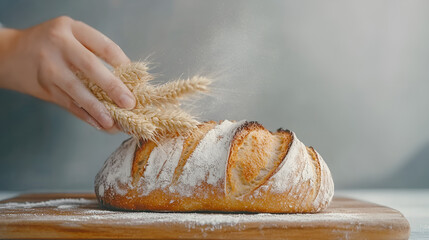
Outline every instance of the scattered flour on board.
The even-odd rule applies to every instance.
[[[337,208],[334,213],[329,211],[313,214],[279,214],[261,213],[257,214],[229,213],[171,213],[149,212],[131,212],[113,211],[97,208],[96,200],[83,198],[65,198],[38,202],[12,202],[0,204],[0,216],[12,218],[16,221],[24,220],[34,222],[42,221],[43,222],[49,221],[76,227],[83,225],[87,225],[89,221],[94,225],[104,225],[109,224],[113,227],[117,227],[130,225],[139,226],[150,226],[154,224],[180,224],[186,228],[191,229],[199,229],[202,231],[213,231],[227,227],[233,226],[240,230],[245,229],[245,225],[249,223],[257,223],[260,229],[267,228],[271,228],[275,225],[282,226],[312,226],[315,222],[346,224],[355,229],[367,224],[373,225],[374,221],[386,223],[383,227],[388,228],[392,227],[392,218],[398,218],[403,216],[399,212],[396,214],[380,214],[376,215],[360,211],[359,208],[351,209],[346,207],[342,208]],[[45,207],[49,209],[47,212],[41,209],[36,209]]]
[[[28,221],[54,221],[85,225],[89,221],[93,224],[104,224],[109,223],[113,226],[130,225],[148,225],[160,223],[172,224],[170,223],[182,224],[189,229],[199,228],[203,231],[213,231],[228,226],[238,226],[240,231],[240,226],[249,223],[258,223],[260,229],[267,227],[271,227],[276,224],[284,225],[295,224],[312,224],[316,221],[345,223],[343,222],[347,222],[351,224],[358,225],[377,220],[382,221],[387,216],[382,216],[375,220],[373,215],[364,213],[334,213],[330,212],[314,214],[271,214],[267,213],[253,214],[231,213],[170,213],[148,212],[128,212],[114,211],[99,209],[92,209],[86,205],[94,204],[97,201],[86,199],[60,199],[43,202],[25,203],[14,203],[0,204],[0,209],[5,210],[13,210],[25,206],[25,211],[18,213],[13,213],[15,219],[20,219]],[[35,211],[27,208],[33,208],[37,206],[55,207],[56,211],[63,211],[68,214],[59,214],[55,212],[45,213]],[[67,207],[60,207],[69,205],[72,203],[80,203],[78,207],[71,209]]]
[[[51,207],[66,208],[70,208],[80,206],[80,205],[97,204],[97,201],[95,200],[86,199],[82,198],[78,199],[72,198],[65,198],[63,199],[58,199],[39,202],[12,202],[1,204],[0,205],[0,209],[8,209],[29,208]]]

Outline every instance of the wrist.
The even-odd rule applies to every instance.
[[[15,59],[14,52],[16,51],[16,47],[20,31],[19,30],[4,28],[0,28],[0,88],[4,88],[13,90],[17,90],[15,85],[15,81],[11,75],[11,71],[13,71],[13,67],[18,63],[14,63],[14,57]]]

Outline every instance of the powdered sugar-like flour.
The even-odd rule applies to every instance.
[[[136,190],[140,197],[149,195],[157,189],[176,196],[192,197],[198,194],[198,198],[207,198],[211,193],[198,190],[202,184],[212,185],[216,190],[224,191],[225,187],[226,169],[231,145],[237,129],[245,124],[245,120],[237,122],[225,120],[208,131],[198,143],[196,147],[184,163],[176,179],[175,174],[182,154],[184,141],[183,137],[177,137],[160,142],[150,153],[144,167],[143,176],[138,176],[137,183],[132,180],[131,172],[138,141],[132,138],[123,142],[121,146],[110,156],[96,177],[96,193],[101,199],[110,188],[110,194],[125,195],[132,190]],[[334,188],[330,172],[320,155],[316,151],[319,161],[313,158],[313,153],[292,133],[292,141],[287,153],[282,161],[270,178],[251,193],[252,198],[257,199],[267,195],[282,195],[285,200],[281,203],[283,208],[295,212],[302,212],[306,209],[312,208],[318,210],[326,208],[333,196]]]
[[[113,224],[118,224],[137,225],[159,223],[180,223],[184,224],[189,228],[193,228],[201,226],[208,226],[214,229],[218,229],[224,226],[232,226],[240,224],[256,222],[264,223],[277,222],[297,222],[301,223],[310,222],[317,220],[330,221],[343,221],[345,220],[353,222],[359,221],[365,218],[365,214],[347,213],[332,213],[306,214],[270,214],[266,213],[260,214],[211,213],[170,213],[148,212],[128,212],[114,211],[99,209],[96,200],[80,198],[81,199],[60,199],[38,202],[26,202],[24,203],[12,202],[0,204],[1,214],[13,211],[19,210],[19,214],[13,215],[17,218],[24,218],[27,220],[62,221],[81,222],[82,224],[88,221],[92,223],[96,223],[96,221],[107,221]],[[45,208],[47,207],[55,211],[48,214],[42,214],[36,208]]]
[[[177,192],[181,195],[186,196],[191,196],[194,191],[193,189],[204,181],[209,184],[214,185],[225,178],[225,173],[231,141],[236,129],[244,123],[244,121],[236,122],[236,123],[225,120],[207,133],[200,142],[197,147],[187,161],[179,178],[177,185],[172,186],[168,189],[172,192]]]
[[[314,170],[309,169],[309,164],[304,164],[308,161],[311,161],[311,157],[309,155],[304,144],[296,137],[295,133],[293,133],[293,141],[288,153],[285,157],[281,164],[278,168],[279,169],[273,177],[271,181],[273,186],[272,191],[279,193],[282,193],[288,191],[288,192],[292,189],[287,189],[293,186],[297,186],[297,184],[315,179],[314,174],[315,174]],[[300,167],[303,167],[303,171],[301,171],[301,174],[297,174],[297,172]],[[292,183],[290,184],[284,184],[286,183]]]
[[[148,195],[152,190],[161,188],[163,189],[171,183],[174,172],[180,158],[183,146],[183,140],[180,136],[179,138],[170,139],[164,142],[153,150],[150,155],[144,174],[144,178],[142,180],[145,187],[141,188],[142,192],[142,195]]]
[[[96,180],[96,185],[98,185],[98,194],[103,197],[104,191],[109,188],[113,188],[117,193],[121,194],[125,194],[127,191],[119,187],[118,184],[127,185],[130,187],[132,187],[130,183],[131,177],[131,169],[135,151],[138,142],[135,138],[130,138],[122,143],[120,147],[116,151],[112,153],[106,161],[103,167],[97,175]]]
[[[65,208],[69,208],[76,207],[81,205],[96,204],[97,202],[96,200],[92,200],[81,198],[78,199],[74,198],[64,198],[62,199],[57,199],[39,202],[11,202],[3,204],[0,204],[0,209],[9,209],[30,208],[52,207]]]
[[[332,238],[348,239],[349,234],[353,233],[354,238],[361,235],[357,234],[375,230],[395,235],[400,228],[406,227],[406,221],[400,212],[375,204],[347,198],[335,198],[330,208],[322,212],[313,214],[227,213],[189,213],[112,211],[100,208],[95,199],[76,195],[76,198],[62,198],[44,201],[0,203],[0,224],[4,231],[0,231],[0,237],[11,230],[24,233],[30,229],[37,232],[39,226],[45,226],[43,233],[52,236],[61,233],[79,232],[86,236],[105,238],[108,233],[118,237],[120,232],[129,238],[139,238],[143,233],[145,237],[156,236],[168,236],[178,238],[213,238],[219,236],[229,237],[236,236],[245,236],[264,239],[281,236],[288,237],[289,230],[294,232],[302,230],[305,232],[324,229],[326,235],[332,233]],[[66,230],[64,232],[58,231],[58,229]]]
[[[161,189],[185,196],[189,196],[193,194],[193,189],[204,181],[211,185],[215,185],[225,178],[225,172],[231,141],[236,129],[246,121],[234,122],[226,120],[212,129],[205,135],[187,161],[179,178],[177,184],[165,188],[171,184],[173,174],[180,158],[183,146],[183,138],[179,137],[161,142],[151,153],[148,160],[143,177],[137,186],[142,186],[139,192],[143,195],[147,195],[155,189]],[[131,188],[136,187],[131,185],[131,173],[132,163],[137,145],[137,140],[132,138],[123,142],[115,152],[111,154],[98,174],[96,178],[96,182],[98,194],[102,197],[108,188],[112,188],[115,193],[123,195],[127,192],[127,188]]]
[[[331,223],[346,224],[351,228],[358,228],[361,226],[375,222],[381,223],[386,222],[386,227],[389,228],[388,222],[393,218],[400,216],[400,213],[394,214],[380,214],[376,215],[367,213],[358,209],[354,210],[351,208],[338,208],[335,210],[314,214],[271,214],[267,213],[255,214],[229,213],[172,213],[150,212],[126,212],[105,210],[98,207],[96,200],[80,198],[81,199],[60,199],[38,202],[19,203],[15,202],[0,204],[0,216],[4,220],[13,219],[13,221],[48,222],[75,227],[84,226],[90,222],[94,227],[99,224],[104,226],[107,224],[113,227],[128,226],[161,226],[159,224],[178,224],[186,229],[199,229],[203,232],[208,231],[213,231],[227,227],[233,227],[237,230],[243,230],[249,226],[255,226],[250,224],[255,223],[260,229],[276,227],[284,228],[293,227],[314,227],[315,223],[327,225]],[[48,212],[43,209],[49,208]]]

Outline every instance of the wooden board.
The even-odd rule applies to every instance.
[[[49,194],[26,194],[0,202],[0,238],[32,238],[47,239],[51,238],[70,239],[82,238],[89,239],[93,238],[104,239],[112,238],[133,239],[199,239],[203,238],[212,239],[360,239],[408,239],[409,233],[409,223],[400,212],[390,208],[349,198],[335,197],[329,208],[325,212],[314,214],[248,214],[226,213],[165,213],[143,212],[125,212],[104,210],[99,207],[93,194],[61,193]]]

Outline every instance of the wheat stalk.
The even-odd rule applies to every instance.
[[[185,80],[178,80],[157,86],[148,83],[155,78],[147,72],[149,69],[146,62],[135,62],[117,67],[113,72],[131,91],[135,95],[137,102],[134,109],[128,110],[118,107],[104,91],[80,72],[75,73],[88,88],[105,106],[121,129],[123,131],[137,138],[158,142],[163,138],[181,135],[189,135],[195,129],[199,123],[194,117],[180,108],[179,101],[196,93],[207,92],[211,83],[210,79],[198,76]]]

